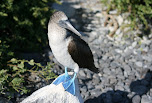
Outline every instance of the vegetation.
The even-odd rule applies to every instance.
[[[102,3],[106,4],[107,8],[107,12],[109,12],[111,10],[117,9],[118,13],[118,14],[123,13],[129,12],[127,13],[131,14],[127,17],[131,22],[131,24],[129,25],[127,25],[133,29],[137,29],[139,24],[144,24],[144,25],[147,30],[148,26],[148,24],[149,22],[147,21],[152,19],[152,0],[101,0],[102,2]]]
[[[1,21],[0,29],[0,95],[4,95],[8,92],[16,92],[16,91],[22,94],[26,93],[29,91],[23,86],[26,82],[25,81],[25,74],[33,72],[37,72],[39,76],[44,77],[47,79],[54,78],[55,76],[50,70],[50,65],[48,64],[47,66],[43,66],[39,63],[35,63],[34,60],[26,61],[28,60],[21,60],[17,59],[16,52],[42,52],[43,48],[47,45],[48,41],[47,40],[47,25],[50,15],[54,12],[53,9],[49,8],[48,4],[50,4],[54,2],[58,2],[55,0],[32,0],[34,1],[28,0],[21,1],[19,0],[2,0],[0,3],[0,23]],[[32,68],[27,68],[26,64],[30,64]]]

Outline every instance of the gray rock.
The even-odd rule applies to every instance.
[[[87,90],[86,86],[82,86],[84,87],[80,88],[80,91],[83,92],[87,92]]]
[[[110,78],[110,84],[116,83],[117,81],[117,79],[115,78]]]
[[[90,72],[90,71],[85,72],[88,74],[86,74],[87,78],[91,79],[92,77],[91,73]]]
[[[140,99],[141,99],[139,95],[137,95],[132,98],[132,103],[140,103]]]
[[[130,54],[131,56],[133,52],[133,49],[127,49],[129,50],[125,51],[125,56],[126,58],[130,58]]]
[[[102,84],[107,85],[109,84],[109,79],[105,77],[102,77],[101,82],[102,80]]]
[[[123,51],[119,49],[115,49],[116,52],[121,54]]]
[[[108,56],[104,55],[102,58],[102,60],[105,60],[103,61],[107,60]]]
[[[139,61],[135,63],[137,67],[143,67],[143,63]]]
[[[134,41],[132,44],[133,49],[135,46],[136,48],[137,42],[137,41]]]
[[[142,56],[143,59],[149,62],[152,62],[152,56],[150,55],[144,56],[146,55]]]
[[[85,77],[86,75],[84,72],[84,70],[80,70],[79,73],[79,75]]]
[[[97,78],[93,79],[93,84],[96,85],[100,83],[100,78]]]
[[[131,69],[129,65],[124,65],[123,68],[124,66],[124,71],[128,72],[127,73],[127,75],[130,75],[131,71]]]
[[[131,92],[126,96],[130,99],[134,97],[136,93],[135,92]]]
[[[88,91],[89,90],[91,90],[95,88],[94,84],[93,86],[92,83],[91,82],[87,84]]]
[[[115,90],[119,90],[124,91],[125,90],[123,86],[119,85],[115,85]]]
[[[151,96],[143,95],[141,99],[141,103],[152,103],[152,97]]]
[[[103,93],[99,90],[101,89],[94,89],[90,91],[89,91],[91,95],[97,97],[101,94]]]
[[[150,90],[150,95],[152,98],[152,87]]]
[[[119,66],[120,65],[116,62],[113,62],[109,65],[114,68],[115,68]]]
[[[110,75],[111,73],[110,69],[108,68],[104,68],[103,71],[105,74]]]
[[[102,84],[99,84],[95,85],[95,88],[101,90],[103,86]]]

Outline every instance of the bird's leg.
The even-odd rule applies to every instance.
[[[64,89],[73,95],[75,95],[75,81],[74,83],[77,73],[74,73],[74,74],[73,78],[65,82],[63,82],[63,85]]]
[[[65,74],[58,77],[53,83],[53,84],[57,85],[63,82],[66,82],[71,79],[69,75],[68,76],[67,67],[65,67]]]
[[[67,67],[65,67],[65,78],[64,82],[65,82],[71,79],[69,75],[68,76]]]

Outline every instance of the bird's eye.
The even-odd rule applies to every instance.
[[[67,26],[67,21],[65,20],[60,20],[58,24],[62,27],[66,28]]]

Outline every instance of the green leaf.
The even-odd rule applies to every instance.
[[[34,60],[33,59],[28,62],[30,65],[34,65]]]
[[[22,62],[16,66],[20,67],[18,68],[24,68],[24,63]]]
[[[13,66],[13,71],[17,71],[19,69],[15,66]]]
[[[19,78],[17,77],[15,78],[11,81],[14,86],[21,86],[19,85],[23,82],[22,78]]]
[[[36,63],[37,66],[41,67],[42,65],[40,63]]]
[[[17,63],[17,59],[13,58],[10,60],[12,63]]]

